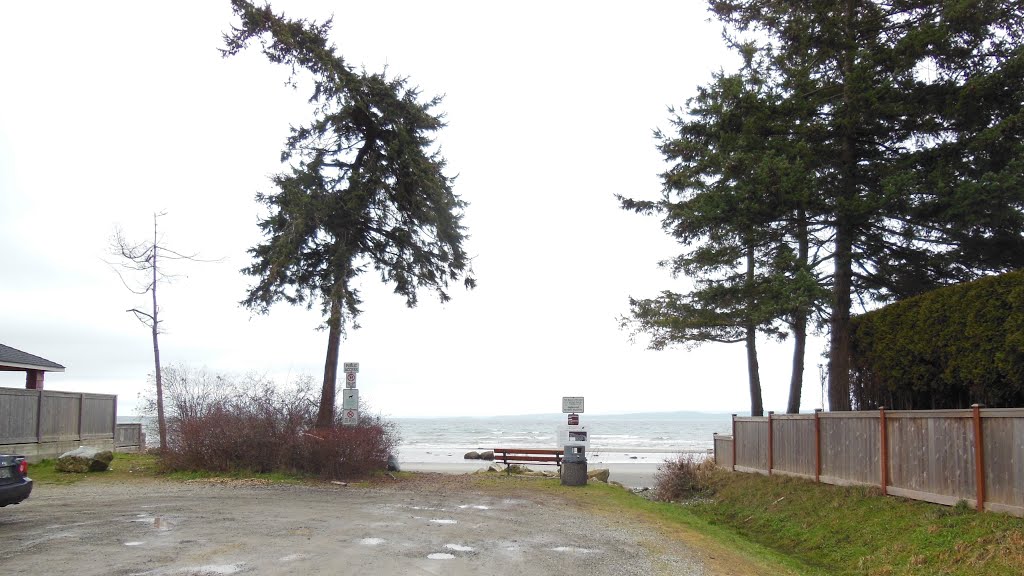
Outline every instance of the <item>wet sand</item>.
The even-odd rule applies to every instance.
[[[609,480],[620,483],[629,488],[654,487],[654,478],[660,463],[650,462],[628,463],[603,463],[598,460],[588,460],[588,470],[606,469],[610,471]],[[460,462],[400,462],[400,466],[403,471],[418,472],[427,472],[451,474],[469,474],[488,467],[494,464],[493,462],[473,460],[467,460]],[[532,469],[541,471],[548,470],[555,470],[555,466],[536,466]]]

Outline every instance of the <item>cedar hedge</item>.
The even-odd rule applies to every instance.
[[[935,409],[966,408],[975,402],[990,407],[1024,407],[1024,269],[932,291],[853,318],[851,336],[851,396],[856,409],[875,409],[881,406],[892,409]]]

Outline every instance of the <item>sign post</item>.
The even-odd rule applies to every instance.
[[[349,389],[345,389],[343,393],[343,409],[346,410],[351,409],[358,410],[358,389],[353,388]]]
[[[345,362],[343,365],[343,371],[345,374],[345,384],[346,388],[343,394],[342,426],[357,426],[359,421],[358,398],[358,390],[356,386],[357,375],[359,371],[359,362]]]
[[[578,414],[584,412],[584,397],[562,397],[562,412],[568,414]]]
[[[359,419],[359,411],[356,409],[345,409],[342,413],[342,424],[346,426],[353,426],[358,425]]]
[[[579,425],[579,413],[584,413],[584,397],[562,397],[562,412],[568,414],[568,426],[564,438],[564,451],[563,464],[561,472],[561,484],[567,486],[582,486],[587,484],[587,468],[586,451],[588,432]]]

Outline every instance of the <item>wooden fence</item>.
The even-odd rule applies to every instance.
[[[115,428],[114,441],[114,446],[116,450],[123,451],[129,451],[133,450],[144,451],[146,447],[145,444],[145,435],[142,429],[142,423],[118,423]]]
[[[963,500],[980,509],[1005,512],[1024,517],[1024,409],[984,409],[977,406],[966,410],[824,412],[794,415],[776,415],[771,413],[766,417],[733,417],[733,435],[714,435],[715,462],[736,471],[791,475],[837,485],[876,485],[886,494],[950,505]]]

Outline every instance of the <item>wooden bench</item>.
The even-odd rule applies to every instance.
[[[508,471],[509,464],[535,465],[539,464],[544,465],[554,465],[558,466],[560,471],[563,458],[563,451],[555,449],[529,449],[507,448],[494,448],[494,461],[503,463]]]

